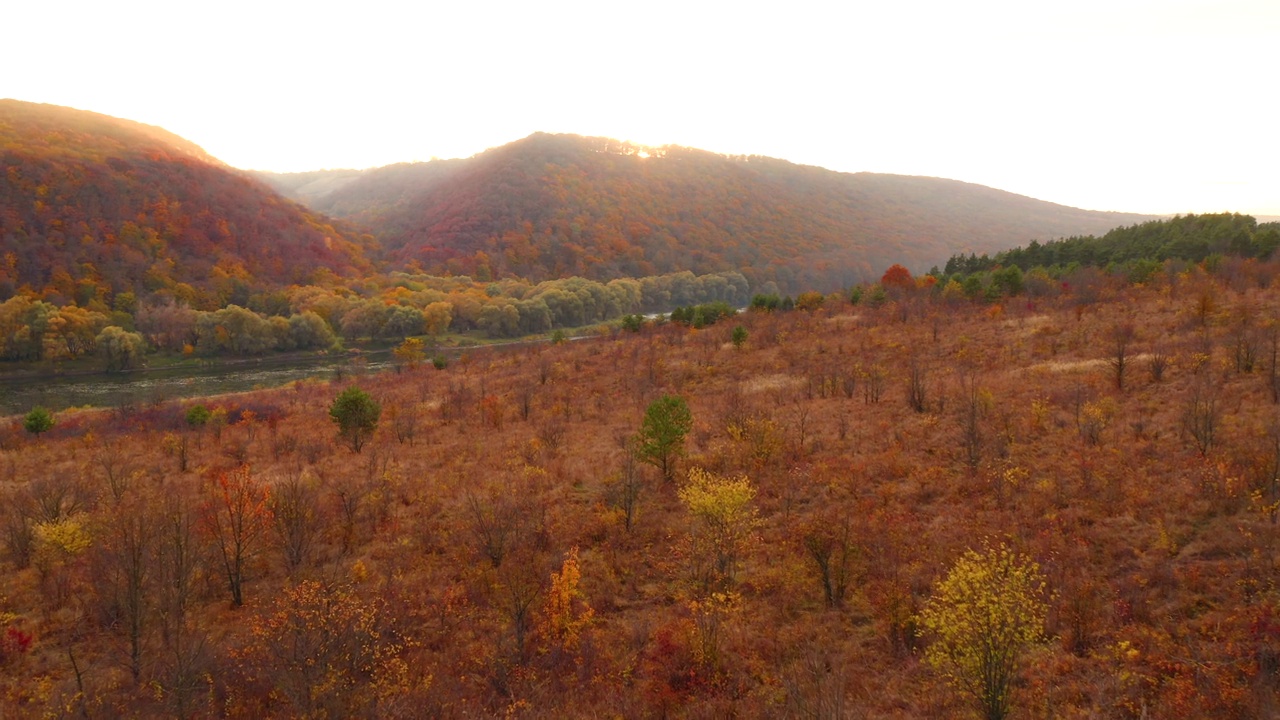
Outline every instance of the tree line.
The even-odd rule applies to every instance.
[[[1280,246],[1280,223],[1259,224],[1252,216],[1230,213],[1180,216],[1117,228],[1099,237],[1091,235],[1070,237],[1041,243],[1033,240],[1025,246],[997,253],[993,256],[954,254],[944,266],[943,273],[947,275],[967,275],[1016,266],[1024,272],[1036,267],[1061,268],[1073,265],[1103,267],[1111,265],[1147,261],[1160,262],[1171,259],[1200,263],[1213,255],[1267,258]]]
[[[741,306],[749,299],[749,284],[739,272],[704,275],[682,272],[660,276],[599,282],[578,278],[531,283],[514,279],[483,283],[467,277],[444,277],[398,273],[344,286],[296,286],[270,294],[251,297],[246,306],[233,304],[217,309],[197,309],[178,298],[161,296],[140,302],[132,293],[116,293],[110,306],[96,297],[83,307],[72,302],[63,306],[24,293],[0,302],[0,361],[60,361],[100,354],[111,371],[137,367],[147,350],[199,356],[254,356],[276,351],[337,349],[345,343],[396,342],[413,336],[471,333],[493,338],[508,338],[594,324],[633,314],[704,303]]]

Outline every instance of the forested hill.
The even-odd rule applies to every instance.
[[[1280,223],[1259,223],[1253,216],[1228,213],[1178,216],[1114,229],[1100,236],[1076,236],[1044,243],[1035,242],[987,256],[957,254],[945,263],[946,274],[968,274],[1015,266],[1025,271],[1035,267],[1052,268],[1072,265],[1093,266],[1139,262],[1156,263],[1172,259],[1199,263],[1212,255],[1269,258],[1280,245]]]
[[[755,286],[774,279],[785,289],[828,289],[876,276],[894,262],[924,269],[958,252],[993,252],[1038,239],[1096,233],[1147,218],[1136,215],[1083,211],[954,180],[863,173],[847,174],[761,157],[729,157],[683,147],[645,148],[606,139],[540,133],[466,160],[394,165],[347,177],[330,192],[306,197],[314,209],[358,222],[379,236],[399,264],[480,277],[518,276],[539,279],[578,275],[596,279],[649,275],[687,269],[700,273],[740,269]],[[287,190],[288,178],[275,178]]]
[[[226,167],[193,144],[159,128],[79,110],[0,99],[0,301],[26,286],[57,304],[74,301],[83,306],[111,302],[114,294],[167,295],[198,306],[219,307],[229,302],[244,303],[250,293],[284,284],[311,281],[318,273],[363,274],[372,270],[367,255],[373,240],[322,217],[238,171]]]

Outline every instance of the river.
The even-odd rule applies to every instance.
[[[390,350],[379,350],[360,354],[357,361],[348,355],[279,356],[111,374],[68,375],[41,377],[0,375],[0,416],[26,413],[34,406],[41,405],[55,412],[71,407],[114,407],[126,402],[143,403],[160,400],[220,394],[280,386],[299,379],[311,378],[332,379],[340,373],[348,375],[385,369],[392,364]]]

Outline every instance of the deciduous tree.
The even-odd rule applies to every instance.
[[[1011,710],[1014,686],[1019,661],[1026,649],[1038,641],[1042,635],[1047,609],[1044,598],[1045,581],[1037,564],[1003,545],[965,552],[939,584],[919,616],[920,625],[932,639],[925,656],[928,663],[942,673],[954,686],[974,700],[984,720],[1004,720]]]
[[[900,264],[894,264],[887,269],[880,280],[880,285],[885,288],[895,288],[901,291],[907,291],[915,288],[915,281],[909,270]]]
[[[142,500],[134,497],[131,502],[119,503],[108,517],[95,557],[99,571],[95,588],[106,605],[112,609],[113,623],[128,641],[127,664],[135,683],[139,681],[142,668],[144,631],[150,618],[151,588],[154,565],[153,550],[156,519]]]
[[[204,527],[211,538],[216,556],[221,563],[233,604],[238,607],[243,605],[243,585],[248,572],[248,564],[257,553],[269,528],[270,516],[267,494],[246,465],[231,471],[221,473],[207,484],[201,515]]]
[[[398,364],[410,370],[414,370],[422,363],[425,358],[424,344],[422,340],[418,338],[407,338],[398,346],[393,350],[393,354]]]
[[[540,626],[544,635],[554,651],[568,653],[576,650],[581,634],[591,623],[594,613],[580,587],[581,573],[578,557],[578,550],[575,546],[566,557],[560,571],[552,573]]]
[[[252,630],[255,642],[248,652],[255,674],[261,677],[268,673],[277,693],[298,717],[378,717],[378,698],[390,695],[390,689],[401,685],[409,668],[397,659],[404,645],[383,627],[385,610],[381,602],[363,600],[349,588],[326,586],[314,581],[305,581],[285,590],[266,614],[255,620]]]
[[[695,534],[695,541],[702,539],[714,557],[714,576],[711,580],[721,580],[731,583],[735,580],[738,559],[756,522],[755,510],[751,506],[756,491],[746,476],[726,477],[695,467],[690,470],[687,482],[678,492],[678,496],[689,512],[698,522],[699,527]]]
[[[855,570],[854,563],[860,552],[852,537],[852,529],[847,517],[838,517],[833,514],[824,514],[805,528],[801,541],[807,556],[818,574],[827,607],[842,607]]]
[[[98,351],[105,364],[106,373],[117,372],[137,368],[144,362],[145,350],[145,342],[139,333],[127,331],[117,326],[107,326],[97,336],[96,343]]]
[[[317,485],[299,471],[278,482],[270,489],[269,503],[276,539],[288,569],[291,574],[310,560],[315,540],[320,531],[319,518],[320,511]]]

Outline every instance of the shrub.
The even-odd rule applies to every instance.
[[[355,386],[351,386],[336,397],[328,412],[332,419],[339,427],[339,435],[346,440],[354,452],[360,453],[363,446],[376,430],[381,412],[381,407],[369,394]]]
[[[36,406],[24,417],[23,426],[26,431],[37,436],[51,429],[55,423],[52,413],[42,406]]]

